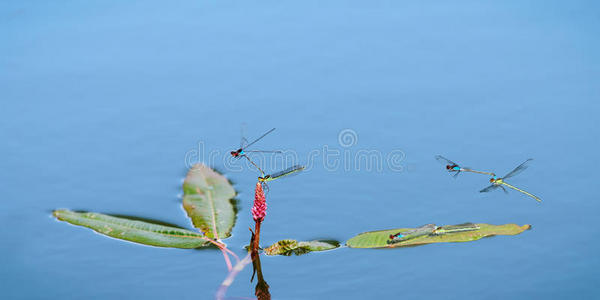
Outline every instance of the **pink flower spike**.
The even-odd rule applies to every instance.
[[[261,222],[263,221],[265,216],[266,216],[266,211],[267,207],[266,200],[261,182],[257,182],[255,190],[255,198],[253,207],[251,211],[252,213],[253,219],[257,222]]]

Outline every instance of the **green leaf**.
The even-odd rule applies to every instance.
[[[222,175],[210,168],[202,164],[196,164],[189,171],[183,185],[184,194],[183,201],[183,206],[188,215],[192,220],[193,225],[205,234],[208,238],[217,238],[221,239],[229,237],[232,229],[235,223],[236,213],[232,199],[235,197],[236,193],[229,181]]]
[[[300,241],[285,239],[287,240],[281,240],[265,249],[264,248],[264,252],[268,255],[280,255],[289,256],[293,254],[300,255],[316,251],[322,251],[334,249],[339,247],[339,241],[326,240]]]
[[[347,246],[353,248],[391,248],[400,247],[421,245],[433,243],[450,242],[463,242],[474,241],[486,237],[497,235],[516,235],[532,227],[528,225],[519,226],[515,224],[495,225],[481,223],[479,224],[471,224],[478,226],[479,229],[467,231],[455,232],[440,234],[428,234],[419,236],[399,242],[390,244],[390,236],[402,232],[410,232],[416,228],[402,228],[361,233],[345,242]],[[448,228],[459,227],[459,224],[454,226],[443,226],[440,228]]]
[[[116,217],[99,213],[85,212],[75,212],[67,210],[56,210],[52,213],[58,220],[65,221],[72,224],[90,228],[99,233],[105,235],[115,238],[148,245],[162,247],[185,248],[196,248],[208,245],[205,237],[199,233],[175,227],[161,225],[120,217]]]

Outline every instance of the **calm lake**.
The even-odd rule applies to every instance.
[[[181,184],[191,163],[201,161],[217,169],[235,184],[239,211],[232,237],[223,241],[242,257],[254,223],[250,214],[258,172],[228,156],[240,145],[241,129],[250,141],[274,126],[278,129],[252,147],[257,150],[285,150],[286,156],[254,155],[269,173],[297,163],[308,166],[304,173],[269,183],[267,215],[260,234],[263,247],[282,239],[332,239],[343,242],[364,231],[437,224],[479,223],[532,225],[532,229],[515,236],[498,236],[467,243],[444,243],[396,249],[339,249],[300,256],[262,256],[262,270],[274,299],[597,299],[600,272],[598,212],[598,173],[600,93],[600,4],[590,1],[417,2],[395,1],[267,1],[252,3],[237,1],[83,1],[42,2],[9,0],[0,5],[0,192],[2,207],[0,214],[0,279],[4,299],[94,298],[99,299],[211,299],[228,273],[222,255],[218,250],[185,250],[151,247],[113,239],[54,219],[51,211],[60,208],[141,217],[194,229],[181,206]],[[478,193],[490,183],[487,175],[461,174],[454,180],[434,158],[438,153],[474,169],[490,170],[502,176],[530,157],[530,168],[508,181],[542,198],[541,204],[517,191]],[[250,265],[241,272],[226,294],[231,300],[255,297]]]

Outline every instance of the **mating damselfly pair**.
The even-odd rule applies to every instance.
[[[540,198],[526,191],[516,187],[504,181],[520,173],[528,167],[528,163],[534,159],[528,159],[503,177],[499,178],[492,172],[478,171],[467,167],[463,167],[452,161],[440,155],[436,155],[435,158],[441,163],[445,165],[446,169],[449,173],[454,173],[453,177],[455,178],[462,172],[468,172],[488,175],[492,176],[489,181],[491,185],[479,191],[482,192],[489,192],[494,190],[500,188],[506,193],[508,193],[504,186],[508,187],[512,189],[520,192],[536,200],[536,201],[541,202]]]
[[[468,231],[475,231],[481,229],[478,225],[471,223],[463,223],[465,224],[453,225],[441,226],[437,226],[434,224],[427,224],[417,228],[409,230],[399,232],[395,234],[390,235],[387,241],[388,244],[394,244],[406,241],[415,239],[420,237],[431,236],[439,236],[443,235]]]
[[[243,157],[247,159],[252,165],[258,169],[261,174],[262,175],[258,177],[258,181],[264,184],[267,182],[293,174],[303,170],[305,166],[297,165],[293,166],[281,171],[274,173],[270,174],[266,174],[248,155],[248,153],[283,153],[279,150],[248,150],[251,146],[275,130],[277,128],[273,128],[268,131],[256,139],[250,142],[244,137],[242,131],[242,137],[241,141],[240,146],[237,150],[231,151],[230,154],[235,158],[239,158]]]

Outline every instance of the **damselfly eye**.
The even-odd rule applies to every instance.
[[[490,178],[491,179],[489,180],[492,184],[494,182],[494,178]]]
[[[448,165],[447,164],[446,169],[451,169],[451,167],[452,166]]]

